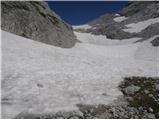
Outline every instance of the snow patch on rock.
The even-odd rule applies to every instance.
[[[115,16],[120,16],[120,14],[115,14]]]
[[[121,22],[129,18],[124,16],[118,16],[120,17],[115,17],[113,20],[116,22]]]
[[[159,18],[152,18],[154,19],[145,20],[147,21],[142,21],[137,23],[133,23],[125,25],[127,28],[125,29],[123,29],[123,31],[131,33],[139,33],[140,32],[152,24],[158,23],[159,22]]]

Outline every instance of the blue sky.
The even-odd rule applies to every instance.
[[[96,18],[101,15],[108,13],[114,13],[122,9],[127,2],[128,1],[48,1],[48,3],[51,9],[55,11],[63,20],[70,24],[75,25],[84,24]]]

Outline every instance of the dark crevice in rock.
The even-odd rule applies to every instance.
[[[55,17],[50,15],[48,15],[49,20],[55,25],[58,25],[59,24],[59,20]]]

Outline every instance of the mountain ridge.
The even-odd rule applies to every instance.
[[[99,17],[85,24],[90,26],[90,29],[89,27],[84,29],[80,28],[79,29],[75,28],[75,31],[85,33],[85,32],[90,33],[96,35],[105,35],[107,38],[112,39],[117,39],[121,40],[130,38],[135,37],[141,37],[144,39],[152,37],[159,34],[159,22],[158,24],[159,15],[158,10],[159,8],[158,3],[160,2],[154,1],[131,1],[133,2],[129,2],[123,9],[118,12],[114,14],[106,14]],[[139,32],[132,32],[125,30],[130,28],[126,26],[132,24],[137,24],[138,26],[138,23],[148,21],[146,20],[152,19],[156,21],[154,22],[145,24],[142,26],[147,26]],[[137,27],[137,31],[142,27],[140,25],[138,29]]]

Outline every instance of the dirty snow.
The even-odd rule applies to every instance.
[[[140,32],[152,24],[158,23],[159,22],[159,18],[152,18],[154,19],[145,20],[147,21],[142,21],[137,23],[133,23],[125,25],[127,27],[129,28],[123,29],[123,31],[131,33],[139,33]]]
[[[77,43],[75,47],[68,49],[64,49],[57,47],[52,46],[28,39],[3,31],[2,34],[2,118],[14,118],[18,114],[22,112],[24,113],[27,112],[34,114],[35,113],[52,113],[56,112],[60,110],[77,110],[76,104],[82,103],[83,104],[109,104],[113,102],[118,96],[122,94],[117,87],[123,79],[123,77],[135,75],[142,76],[158,76],[158,61],[154,59],[146,59],[146,57],[153,57],[151,56],[145,56],[145,58],[137,56],[141,50],[140,54],[153,54],[151,53],[146,53],[146,48],[143,42],[118,45],[103,46],[87,43]],[[156,47],[152,47],[148,40],[145,44],[150,46],[148,49],[154,49],[154,52],[158,53],[158,49]],[[81,34],[82,38],[78,37],[81,41],[85,37]]]
[[[129,18],[124,16],[118,16],[120,17],[115,17],[113,20],[116,22],[121,22]]]
[[[91,29],[93,27],[87,24],[83,24],[85,25],[79,25],[75,26],[75,25],[72,26],[74,30],[75,29]]]

